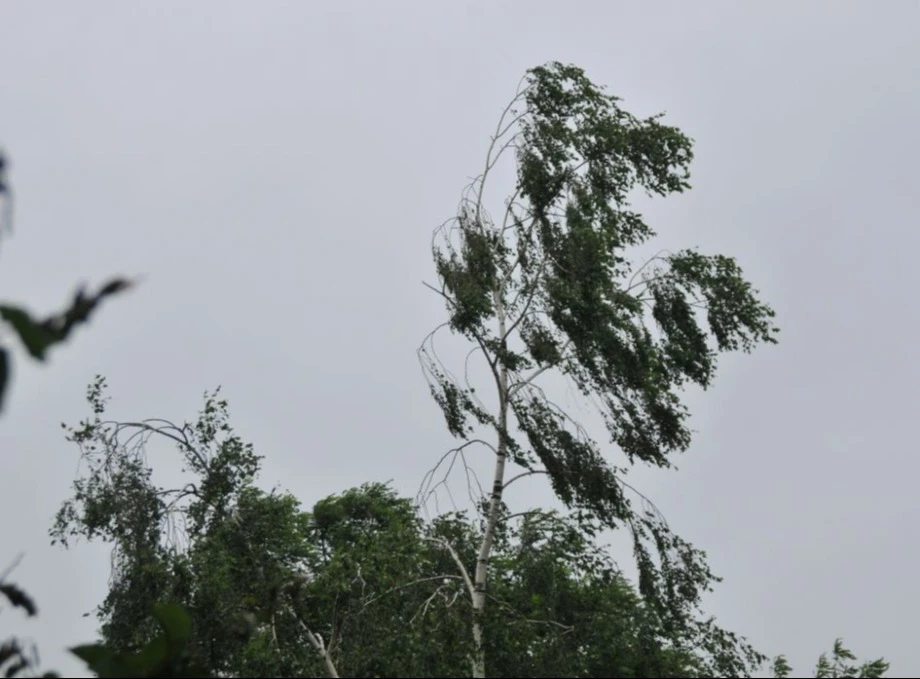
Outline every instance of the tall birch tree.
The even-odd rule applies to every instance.
[[[484,528],[475,563],[457,562],[472,602],[472,676],[487,676],[483,623],[494,538],[502,520],[505,489],[522,475],[545,475],[560,501],[573,511],[587,531],[624,528],[631,534],[641,594],[667,625],[684,628],[697,613],[701,595],[718,579],[709,569],[704,553],[674,534],[653,506],[643,501],[638,507],[623,477],[635,463],[668,468],[674,455],[688,448],[691,438],[681,392],[688,382],[708,388],[715,374],[718,354],[776,342],[773,310],[761,301],[733,258],[690,250],[663,251],[644,261],[634,252],[657,234],[629,203],[636,190],[660,196],[687,191],[693,142],[677,128],[663,124],[661,115],[640,119],[621,108],[619,99],[590,81],[579,68],[554,62],[528,71],[517,93],[502,115],[487,152],[484,170],[465,191],[457,216],[436,229],[432,250],[439,284],[430,286],[445,300],[448,320],[428,336],[418,351],[422,365],[451,434],[461,440],[451,459],[479,445],[494,456],[493,476],[483,503]],[[614,461],[578,421],[552,400],[543,386],[553,372],[569,381],[603,416],[609,438],[623,460]],[[472,384],[467,370],[458,378],[435,353],[433,339],[444,329],[467,340],[488,371],[488,383]],[[722,654],[718,671],[735,677],[763,658],[730,634],[701,619],[697,624],[716,647],[737,644],[736,651]],[[516,184],[496,218],[487,208],[485,194],[497,163],[506,153],[516,156]]]

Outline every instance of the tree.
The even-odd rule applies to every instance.
[[[196,422],[175,425],[161,419],[126,422],[105,421],[105,382],[99,377],[87,391],[93,415],[68,431],[68,438],[80,448],[83,473],[74,483],[74,494],[61,506],[51,537],[67,546],[74,538],[101,539],[114,547],[109,593],[98,609],[103,646],[89,647],[97,659],[132,657],[156,641],[157,623],[150,611],[163,604],[188,610],[191,630],[181,648],[184,662],[213,676],[375,676],[382,677],[467,676],[472,643],[466,631],[473,608],[454,562],[473,559],[483,534],[480,523],[458,512],[423,521],[414,503],[380,484],[370,484],[322,499],[306,512],[290,494],[256,488],[260,457],[230,428],[227,402],[210,393]],[[667,628],[652,607],[645,604],[603,549],[587,536],[577,520],[552,512],[535,512],[513,519],[503,508],[503,519],[495,533],[491,602],[482,622],[495,676],[578,677],[708,676],[706,654],[698,652],[697,627]],[[167,486],[155,483],[150,446],[158,440],[176,444],[186,471],[182,482]]]
[[[662,196],[687,190],[693,143],[681,131],[660,122],[661,116],[638,120],[575,67],[553,63],[528,71],[521,88],[501,118],[486,155],[485,170],[465,192],[457,217],[437,229],[433,249],[439,285],[431,286],[445,301],[449,319],[427,337],[419,352],[434,397],[445,416],[448,430],[463,443],[451,452],[455,458],[473,445],[487,449],[495,459],[484,515],[485,527],[475,558],[456,567],[471,573],[468,595],[473,605],[471,675],[486,677],[485,613],[491,563],[503,500],[511,466],[524,475],[546,475],[556,495],[589,530],[627,528],[632,535],[641,594],[667,627],[679,629],[696,623],[702,644],[712,651],[711,669],[720,676],[742,676],[764,658],[737,638],[706,621],[693,622],[702,594],[716,581],[701,552],[674,534],[655,509],[633,507],[624,478],[629,465],[639,463],[668,468],[674,454],[687,449],[691,438],[679,392],[688,383],[709,387],[720,351],[751,350],[758,342],[775,343],[774,310],[759,300],[734,259],[723,255],[707,256],[694,250],[664,251],[637,264],[627,254],[656,235],[628,202],[635,189]],[[552,372],[569,381],[596,406],[627,465],[612,465],[580,424],[548,397],[541,382]],[[489,376],[487,385],[473,386],[466,366],[463,379],[455,378],[433,350],[432,338],[444,327],[467,340]],[[485,192],[491,171],[509,148],[516,154],[516,187],[496,222],[485,208]],[[491,406],[482,399],[491,390]]]
[[[856,665],[856,656],[850,650],[843,646],[842,640],[838,638],[834,644],[831,660],[828,659],[827,654],[821,654],[816,667],[815,678],[841,678],[876,679],[884,676],[890,665],[882,658]],[[794,676],[785,656],[780,655],[773,662],[773,676],[779,678]]]

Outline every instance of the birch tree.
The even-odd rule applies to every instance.
[[[681,388],[690,383],[705,388],[713,382],[718,354],[776,342],[773,310],[761,301],[733,258],[690,250],[662,250],[648,260],[636,259],[635,252],[656,234],[629,202],[638,189],[653,197],[687,191],[693,142],[678,129],[664,124],[660,114],[642,120],[622,109],[619,100],[591,82],[578,67],[554,63],[529,70],[501,118],[486,153],[484,170],[465,191],[457,215],[436,230],[432,248],[438,283],[431,286],[445,301],[448,319],[427,337],[419,351],[422,366],[450,433],[462,443],[447,456],[452,461],[479,446],[494,457],[493,474],[483,504],[484,529],[474,564],[456,560],[472,601],[472,677],[487,676],[483,623],[492,550],[508,484],[530,475],[546,476],[555,494],[590,531],[625,528],[631,535],[641,594],[667,625],[684,626],[696,613],[702,593],[716,580],[702,552],[675,535],[650,503],[639,503],[624,479],[630,466],[640,463],[664,468],[691,443]],[[602,414],[610,442],[623,460],[614,461],[576,419],[556,403],[544,387],[553,372],[568,381]],[[493,214],[486,205],[486,191],[498,162],[509,153],[516,159],[516,183],[500,211]],[[472,348],[462,377],[455,376],[434,350],[434,337],[445,330],[466,339]],[[740,643],[717,670],[738,676],[763,658],[737,639],[702,619],[714,642]],[[477,356],[488,374],[488,382],[474,385],[466,367]]]

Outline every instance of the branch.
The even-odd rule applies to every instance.
[[[628,292],[638,285],[640,285],[646,281],[644,279],[635,285],[633,285],[633,282],[638,275],[651,263],[658,260],[665,261],[663,257],[661,256],[663,253],[672,254],[669,249],[662,249],[643,263],[633,274],[627,284],[625,291]]]
[[[508,396],[509,400],[513,397],[515,393],[525,386],[531,385],[536,378],[547,370],[558,366],[565,362],[566,358],[564,357],[557,361],[543,366],[535,370],[527,377],[511,386],[508,391]],[[568,340],[561,350],[560,354],[564,354],[571,344],[571,340]]]
[[[280,644],[277,635],[276,620],[274,612],[272,612],[270,624],[271,624],[272,639],[279,655],[281,654]]]
[[[446,607],[449,608],[455,603],[460,593],[459,590],[455,592],[452,598],[448,601],[446,596],[442,595],[442,591],[446,585],[441,585],[426,599],[409,621],[410,626],[420,615],[424,615],[434,599],[440,594],[447,602]]]
[[[194,448],[184,435],[180,437],[167,431],[169,429],[173,429],[180,432],[184,431],[171,422],[157,418],[153,418],[142,422],[102,422],[99,426],[110,425],[114,425],[115,429],[112,434],[112,439],[116,438],[121,429],[132,427],[137,428],[142,431],[147,431],[159,434],[173,440],[193,455],[201,465],[203,471],[208,469],[207,462],[200,452]],[[149,422],[159,422],[166,423],[161,427],[154,427]],[[130,441],[134,434],[128,440]]]
[[[441,296],[451,304],[455,305],[454,300],[441,290],[439,290],[430,284],[422,280],[422,284]]]
[[[459,569],[463,579],[470,594],[471,598],[475,595],[475,587],[471,579],[465,566],[454,548],[444,539],[427,537],[426,540],[438,544],[444,548],[449,552]]]
[[[524,517],[532,515],[542,515],[546,513],[545,510],[533,509],[534,510],[529,510],[510,514],[505,517],[506,522],[512,519],[520,517]]]
[[[523,472],[513,477],[503,485],[503,489],[505,489],[518,479],[533,475],[540,474],[546,474],[550,473],[546,470],[532,470]]]
[[[519,83],[518,90],[515,96],[505,108],[500,118],[496,128],[496,132],[491,141],[486,157],[486,166],[484,172],[477,181],[480,187],[477,198],[476,205],[476,215],[478,220],[481,216],[482,194],[482,190],[489,172],[494,163],[492,160],[492,153],[498,140],[505,135],[512,125],[514,125],[524,114],[519,114],[509,123],[503,128],[505,118],[522,96],[521,88]],[[502,148],[498,155],[499,156],[516,137],[512,137]],[[525,82],[526,77],[520,82]]]
[[[339,675],[335,666],[326,648],[322,638],[318,633],[314,633],[306,624],[299,615],[295,612],[295,616],[306,636],[308,641],[322,659],[328,676],[334,679],[338,679]]]
[[[437,464],[426,473],[420,485],[418,493],[416,497],[416,505],[421,507],[434,492],[436,488],[445,483],[452,470],[457,457],[461,455],[466,448],[474,444],[480,444],[490,449],[493,453],[497,455],[497,451],[493,445],[487,441],[480,439],[471,439],[461,445],[446,452],[440,459]],[[451,462],[442,480],[433,486],[431,484],[434,477],[438,470],[445,461],[450,455],[454,458]],[[464,457],[464,465],[467,466]]]
[[[520,618],[517,622],[523,622],[531,624],[540,624],[554,626],[558,627],[564,630],[564,634],[574,631],[575,626],[571,625],[567,625],[554,620],[540,620],[528,618],[509,603],[487,593],[488,597],[497,604],[511,612]]]
[[[401,585],[393,587],[378,595],[372,597],[362,604],[363,607],[367,607],[390,593],[411,587],[426,582],[448,579],[459,580],[464,579],[458,575],[444,574],[440,575],[426,577]]]

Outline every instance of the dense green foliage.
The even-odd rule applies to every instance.
[[[63,504],[52,531],[53,539],[69,545],[76,538],[103,540],[114,549],[109,594],[99,607],[102,643],[75,650],[103,676],[257,676],[461,677],[469,675],[471,603],[450,551],[469,567],[475,562],[483,525],[456,511],[423,521],[414,503],[381,484],[370,484],[325,498],[305,512],[290,494],[257,487],[260,458],[230,427],[228,403],[209,393],[197,420],[177,426],[162,420],[115,422],[105,420],[105,381],[99,377],[87,391],[93,414],[67,433],[80,448],[84,473],[74,482],[74,495]],[[713,663],[707,628],[690,625],[674,630],[624,579],[606,551],[571,517],[538,510],[511,519],[506,509],[496,537],[484,630],[492,677],[689,677],[732,676]],[[154,482],[149,449],[164,441],[176,445],[186,476],[171,488]],[[887,667],[881,660],[855,668],[840,664],[853,657],[838,642],[832,663],[822,656],[817,676],[881,677]],[[774,665],[776,676],[788,676],[788,666],[781,656]],[[322,640],[322,651],[309,642],[309,636]]]
[[[480,531],[476,523],[457,513],[422,522],[412,503],[380,485],[370,485],[322,500],[306,513],[288,493],[261,491],[255,484],[259,456],[230,429],[226,402],[209,395],[197,422],[176,426],[158,420],[133,423],[105,422],[104,380],[98,380],[88,389],[93,415],[67,434],[81,448],[84,473],[75,483],[73,497],[62,506],[52,533],[64,545],[79,537],[104,540],[114,548],[110,593],[100,607],[102,642],[115,653],[137,653],[158,633],[149,611],[161,600],[185,607],[196,625],[188,650],[191,660],[222,676],[323,676],[323,656],[304,642],[307,632],[321,638],[337,671],[346,676],[467,676],[469,601],[451,558],[441,545],[448,541],[466,563],[473,563]],[[654,676],[696,676],[695,638],[665,633],[653,611],[647,609],[604,552],[585,537],[576,523],[552,513],[541,512],[522,517],[498,537],[495,554],[496,576],[489,596],[496,602],[486,623],[495,676]],[[157,485],[146,461],[150,435],[166,437],[177,446],[189,477],[172,489]]]

